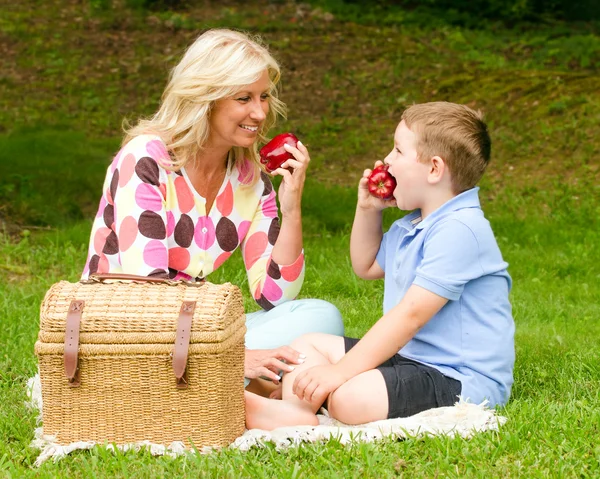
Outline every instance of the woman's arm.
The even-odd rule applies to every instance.
[[[268,310],[281,303],[293,299],[298,295],[304,279],[304,261],[301,216],[301,198],[307,164],[310,160],[306,148],[300,143],[297,148],[287,148],[297,157],[286,162],[275,173],[283,177],[279,190],[279,198],[282,221],[279,223],[276,196],[270,179],[265,173],[261,175],[264,186],[263,194],[249,230],[242,243],[242,253],[248,274],[250,289],[256,301],[263,309]],[[292,173],[286,168],[293,168]]]
[[[154,136],[144,135],[131,140],[117,155],[108,169],[103,189],[103,197],[92,229],[88,260],[82,277],[86,277],[91,273],[121,273],[168,278],[167,218],[165,206],[165,198],[160,184],[165,182],[164,169],[159,166],[159,162],[169,158],[161,141]]]
[[[277,241],[272,252],[272,259],[278,264],[290,264],[296,261],[302,251],[303,246],[301,208],[301,202],[306,173],[310,158],[308,151],[302,143],[298,142],[297,148],[285,145],[286,150],[293,154],[294,158],[287,161],[273,173],[283,177],[278,194],[282,218],[281,227]]]

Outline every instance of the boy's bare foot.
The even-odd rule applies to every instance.
[[[314,426],[318,425],[318,420],[316,416],[312,411],[308,402],[305,407],[300,403],[295,401],[267,399],[245,390],[246,416],[246,425],[247,429],[255,429],[272,430],[279,427],[303,425],[309,425]]]

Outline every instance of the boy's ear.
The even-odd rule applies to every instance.
[[[428,178],[428,182],[431,184],[436,184],[440,182],[443,178],[446,173],[446,166],[445,162],[441,157],[437,156],[433,156],[430,161],[429,167]]]

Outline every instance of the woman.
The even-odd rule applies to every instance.
[[[263,46],[243,34],[227,30],[209,30],[198,38],[173,70],[157,113],[127,130],[123,145],[108,169],[98,213],[94,221],[83,279],[94,273],[123,273],[188,280],[204,278],[224,263],[237,248],[241,248],[251,292],[263,310],[247,315],[245,376],[253,381],[253,391],[260,391],[260,376],[278,384],[281,372],[290,371],[304,360],[299,353],[285,345],[304,333],[317,331],[343,335],[343,327],[340,312],[330,303],[316,299],[293,300],[299,293],[304,277],[304,262],[301,221],[301,198],[309,156],[307,149],[300,143],[297,148],[288,148],[294,157],[272,174],[283,176],[278,193],[281,213],[280,223],[273,185],[258,161],[257,142],[266,140],[266,132],[285,111],[285,105],[278,99],[276,86],[280,77],[279,65]]]

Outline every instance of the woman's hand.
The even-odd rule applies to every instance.
[[[368,178],[373,170],[367,169],[363,171],[363,175],[359,182],[358,189],[358,207],[365,210],[373,210],[380,211],[389,207],[395,207],[397,206],[395,198],[387,200],[383,200],[370,194],[368,188]],[[376,161],[374,166],[375,168],[383,164],[383,161]]]
[[[281,212],[283,217],[300,211],[301,200],[303,188],[306,176],[306,172],[310,159],[309,152],[299,140],[296,148],[286,144],[283,147],[295,157],[288,160],[282,164],[280,168],[276,169],[272,174],[282,176],[282,181],[279,188],[278,194]]]
[[[281,379],[279,372],[290,372],[294,370],[294,365],[301,364],[305,361],[305,356],[292,348],[288,346],[284,346],[274,349],[254,350],[246,349],[245,354],[245,369],[244,374],[246,378],[251,379],[262,377],[272,380],[274,384],[278,384]]]

